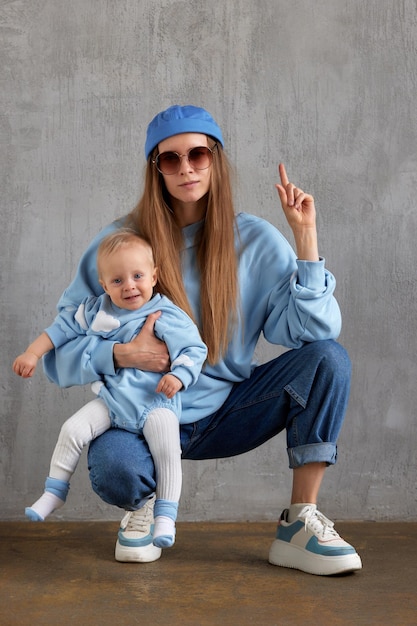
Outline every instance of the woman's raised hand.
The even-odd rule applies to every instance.
[[[318,261],[318,256],[315,203],[312,195],[306,193],[301,189],[289,181],[284,164],[279,164],[279,172],[281,184],[276,184],[276,186],[284,213],[294,235],[297,250],[298,258],[302,260]]]
[[[280,163],[279,170],[281,184],[276,184],[281,203],[288,222],[292,229],[302,227],[312,228],[316,226],[316,214],[314,200],[313,196],[304,192],[302,189],[289,182],[284,164]]]

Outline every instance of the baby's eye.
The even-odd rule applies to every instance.
[[[142,278],[143,276],[144,275],[140,273],[136,273],[134,276],[135,279],[137,280]]]
[[[121,283],[121,279],[119,278],[115,278],[114,280],[113,278],[113,283],[117,285]]]

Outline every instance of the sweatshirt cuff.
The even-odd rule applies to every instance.
[[[301,286],[313,290],[322,290],[326,283],[325,274],[325,262],[324,258],[320,257],[319,261],[309,261],[297,260],[297,278],[296,282]]]
[[[90,360],[95,372],[102,376],[107,375],[115,375],[114,359],[113,354],[114,345],[119,342],[113,342],[108,340],[104,340],[95,343],[94,348],[91,352],[87,350],[85,351],[84,356],[86,359]]]
[[[68,342],[68,338],[61,328],[56,324],[54,324],[49,327],[44,330],[44,331],[49,337],[55,348],[59,348],[62,345]]]

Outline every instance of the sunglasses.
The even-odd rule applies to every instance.
[[[214,151],[217,147],[217,143],[211,148],[202,146],[192,148],[185,154],[181,155],[173,151],[169,151],[158,154],[152,162],[161,174],[168,175],[176,174],[180,170],[182,157],[186,157],[190,166],[197,170],[203,170],[208,168],[212,164]]]

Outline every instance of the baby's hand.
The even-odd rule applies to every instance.
[[[183,386],[182,382],[175,376],[171,374],[167,374],[162,377],[157,386],[156,391],[158,393],[164,393],[167,398],[171,399]]]
[[[34,353],[30,352],[25,352],[16,358],[13,364],[13,371],[18,375],[24,378],[32,377],[36,369],[37,364],[39,359]]]

